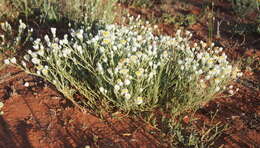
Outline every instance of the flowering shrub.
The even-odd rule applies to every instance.
[[[227,60],[227,56],[222,52],[223,48],[214,47],[214,44],[208,45],[202,41],[198,44],[189,42],[192,35],[189,31],[177,31],[175,37],[160,35],[157,36],[152,33],[156,27],[149,26],[149,23],[143,23],[137,19],[130,18],[130,26],[110,25],[85,26],[78,29],[70,29],[70,34],[65,34],[63,38],[56,37],[56,28],[51,28],[51,36],[45,35],[44,39],[36,39],[33,43],[33,51],[29,50],[20,64],[27,72],[35,74],[44,78],[55,85],[62,93],[76,104],[93,108],[94,109],[107,107],[111,109],[115,107],[124,111],[148,111],[155,107],[162,107],[165,111],[170,112],[176,115],[188,109],[192,109],[201,103],[210,99],[225,90],[230,80],[235,79],[242,74],[237,67],[233,67]],[[76,91],[86,98],[75,99]],[[27,65],[28,63],[33,63],[33,68]],[[12,59],[7,59],[7,63]]]
[[[32,34],[33,30],[34,29],[30,29],[26,30],[26,24],[23,23],[22,20],[19,20],[19,23],[18,32],[14,31],[14,30],[8,22],[2,23],[0,25],[0,31],[1,29],[3,33],[0,33],[0,53],[4,55],[6,57],[14,56],[14,55],[16,52],[16,48],[17,48],[26,44],[29,40]],[[13,37],[16,36],[15,38]]]

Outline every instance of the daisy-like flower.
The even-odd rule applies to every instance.
[[[126,100],[129,100],[131,97],[132,96],[128,93],[127,92],[124,96]]]
[[[56,28],[51,28],[51,32],[54,38],[55,36],[56,38]]]
[[[138,57],[134,55],[133,54],[130,58],[131,63],[132,62],[136,62],[138,59]]]
[[[231,96],[232,94],[233,96],[234,92],[233,90],[229,90],[228,92]]]
[[[106,93],[106,90],[102,87],[99,88],[100,92],[105,93]]]
[[[48,69],[44,68],[43,70],[42,68],[42,74],[46,76],[48,75]]]
[[[10,59],[10,62],[14,64],[16,64],[16,58],[14,57]]]
[[[123,88],[121,91],[121,95],[124,95],[128,93],[129,92],[127,88]]]
[[[27,53],[25,56],[24,54],[24,59],[27,61],[31,60],[30,59],[30,57]]]
[[[76,33],[76,37],[81,41],[83,41],[83,35],[84,31],[81,29]]]
[[[22,66],[25,67],[27,66],[25,61],[21,61]]]
[[[217,92],[221,89],[220,88],[218,85],[215,89],[216,93]]]
[[[103,44],[109,44],[110,42],[110,40],[108,39],[104,39],[103,42]]]
[[[108,31],[103,31],[102,34],[104,37],[108,37],[110,34],[110,32]]]
[[[115,85],[114,87],[114,91],[117,92],[120,90],[120,86],[119,85]]]
[[[135,73],[137,77],[141,77],[143,74],[144,70],[143,69],[139,69],[139,70],[135,72]]]
[[[122,79],[118,79],[117,82],[117,83],[119,86],[123,86],[125,84],[120,80]]]
[[[5,59],[4,62],[4,63],[8,65],[9,63],[10,65],[10,60],[9,59]]]
[[[32,58],[32,63],[36,64],[40,64],[41,60],[40,62],[40,59],[36,58]]]
[[[136,98],[135,101],[136,104],[139,105],[143,103],[143,97],[140,97],[140,96]]]
[[[21,19],[19,21],[20,26],[19,24],[19,28],[23,30],[24,29],[26,28],[26,24],[23,23]]]
[[[118,72],[124,75],[125,75],[130,71],[127,69],[122,69]]]
[[[99,62],[97,65],[97,71],[101,72],[102,74],[103,72],[103,68],[101,64]]]
[[[131,81],[127,79],[124,81],[125,86],[126,85],[130,85]]]

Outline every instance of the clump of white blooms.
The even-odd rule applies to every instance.
[[[0,36],[0,49],[3,54],[2,55],[2,56],[7,57],[14,56],[17,49],[18,48],[24,46],[30,38],[33,32],[33,31],[32,27],[30,30],[22,21],[23,20],[19,20],[19,25],[17,30],[11,27],[11,26],[8,22],[0,23],[0,31],[1,29]],[[5,59],[3,63],[8,64],[13,63],[11,64],[16,64],[16,58],[12,57],[14,58],[9,59]],[[27,28],[27,30],[25,29]]]
[[[93,97],[88,99],[94,101],[101,99],[105,99],[124,110],[128,110],[141,108],[146,109],[159,104],[172,104],[170,108],[178,107],[178,104],[191,105],[202,102],[215,95],[225,90],[230,80],[235,79],[241,74],[237,67],[234,67],[228,62],[227,57],[221,48],[206,44],[205,42],[193,43],[189,42],[192,35],[189,31],[177,31],[175,37],[153,34],[154,27],[150,26],[149,23],[143,23],[137,19],[130,18],[130,26],[110,25],[98,26],[96,32],[90,27],[82,27],[78,29],[71,29],[69,34],[65,34],[62,39],[57,37],[55,28],[51,28],[52,37],[47,35],[42,39],[36,39],[33,43],[33,51],[29,50],[22,62],[22,66],[27,70],[35,73],[47,79],[55,85],[67,85],[78,90],[82,95]],[[25,66],[27,62],[32,62],[35,68],[34,71]],[[11,59],[5,63],[16,63]]]

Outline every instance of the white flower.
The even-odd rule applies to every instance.
[[[44,56],[44,50],[42,49],[38,51],[37,54],[41,56]]]
[[[204,73],[203,72],[201,68],[200,70],[196,71],[196,74],[200,75],[200,74]]]
[[[143,102],[143,98],[142,97],[138,97],[135,99],[135,103],[138,105],[142,104]]]
[[[14,64],[16,64],[16,58],[14,57],[10,59],[10,62]]]
[[[30,59],[30,57],[27,53],[25,56],[24,54],[24,59],[27,61],[31,60]]]
[[[31,55],[33,58],[37,58],[38,54],[36,52],[32,52]]]
[[[231,96],[232,94],[233,96],[234,92],[233,90],[229,90],[228,92]]]
[[[101,64],[99,63],[97,63],[97,71],[101,73],[103,73],[103,68]]]
[[[23,20],[19,20],[20,26],[19,24],[19,28],[24,29],[26,28],[26,25],[21,21]]]
[[[215,90],[217,93],[220,89],[221,88],[217,86],[215,89]]]
[[[115,85],[114,87],[114,91],[117,92],[119,91],[120,87],[119,85]]]
[[[32,57],[32,63],[36,64],[40,64],[40,59],[34,57],[33,59]]]
[[[204,78],[207,80],[209,80],[211,78],[210,75],[208,75]]]
[[[37,44],[33,45],[33,48],[36,50],[40,49],[39,48],[39,46],[40,45]]]
[[[48,35],[45,35],[44,38],[47,43],[51,42],[50,41],[50,40]]]
[[[62,52],[63,56],[66,57],[71,54],[71,50],[69,48],[65,48]]]
[[[182,60],[178,60],[177,63],[181,65],[183,62]]]
[[[51,28],[51,32],[54,38],[55,36],[56,38],[56,28]]]
[[[136,46],[135,48],[134,46],[132,49],[133,52],[136,52],[137,50]]]
[[[219,78],[216,78],[215,81],[216,85],[217,84],[221,82]]]
[[[131,97],[132,96],[128,93],[127,92],[124,96],[126,100],[129,100]]]
[[[24,85],[25,87],[29,87],[29,83],[27,82],[25,82]]]
[[[106,90],[102,87],[99,88],[100,92],[105,93],[106,93]]]
[[[128,93],[129,92],[127,88],[123,88],[121,91],[121,95],[124,95]]]
[[[242,77],[243,75],[243,73],[241,72],[237,74],[238,77]]]
[[[9,59],[5,59],[4,62],[6,64],[10,64],[10,60]]]
[[[104,53],[105,49],[104,47],[100,47],[99,50],[101,53]]]
[[[31,50],[30,50],[28,50],[28,54],[30,54],[31,56],[32,52]]]
[[[48,75],[48,69],[44,68],[43,70],[42,68],[42,74],[46,76]]]
[[[124,81],[125,85],[130,85],[131,81],[127,79]]]
[[[83,54],[83,50],[82,46],[77,46],[77,50],[78,50],[80,54]]]
[[[83,39],[83,33],[84,31],[82,29],[80,30],[76,33],[76,37],[80,40],[82,41]]]
[[[128,69],[122,69],[118,72],[124,75],[127,75],[129,71]]]
[[[22,66],[25,67],[26,67],[26,63],[23,61],[21,61]]]
[[[36,73],[39,75],[41,75],[41,73],[38,69]]]

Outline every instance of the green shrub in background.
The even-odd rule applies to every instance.
[[[156,1],[154,0],[120,0],[117,2],[123,3],[129,5],[135,6],[136,7],[149,8],[153,6]]]
[[[257,10],[258,12],[259,10],[259,1],[257,0],[228,0],[233,3],[232,4],[233,9],[235,12],[236,13],[241,17],[243,17],[252,12]]]
[[[12,12],[10,13],[17,13],[21,15],[25,15],[27,17],[31,16],[36,17],[40,17],[38,18],[42,21],[50,20],[54,21],[58,21],[65,17],[66,18],[73,21],[80,22],[97,20],[101,20],[107,23],[111,23],[114,19],[115,13],[112,13],[112,12],[117,1],[118,0],[4,0],[6,1],[1,1],[1,6],[6,6],[10,7]],[[7,14],[11,12],[6,12],[6,16]]]

